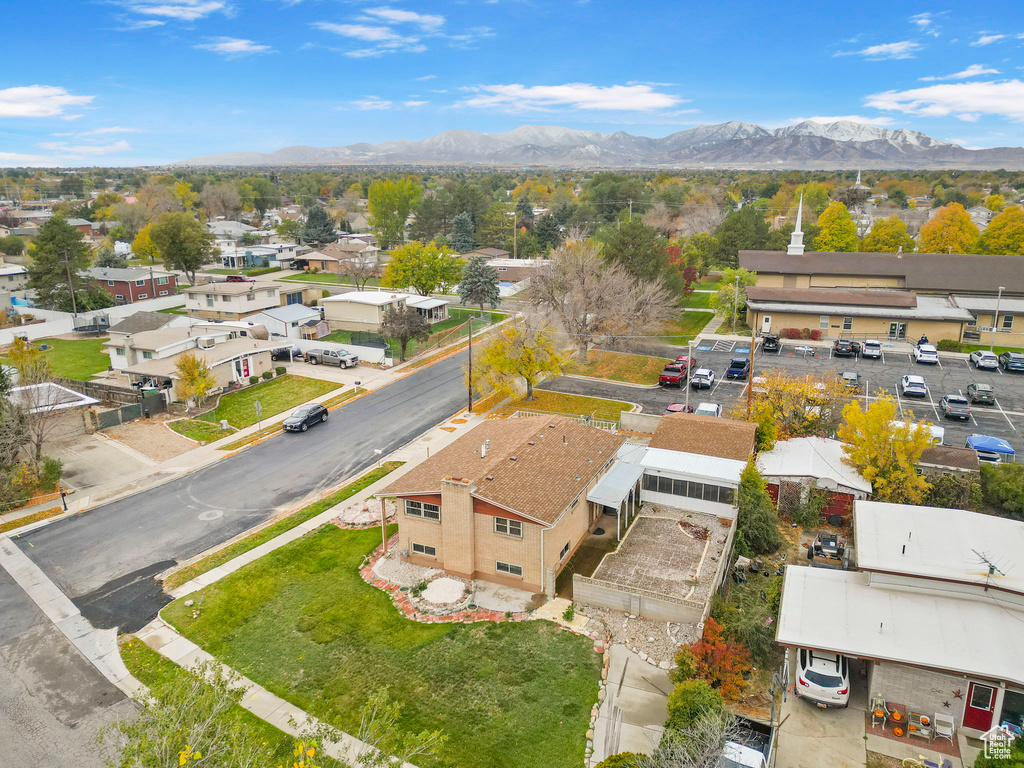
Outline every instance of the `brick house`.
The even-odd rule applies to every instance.
[[[378,497],[395,499],[398,504],[399,544],[403,561],[443,570],[457,576],[490,581],[538,593],[554,594],[556,578],[575,550],[593,528],[603,508],[586,500],[587,493],[608,470],[625,438],[566,418],[544,416],[484,422],[378,493]]]
[[[94,267],[84,271],[84,274],[91,278],[95,284],[103,289],[113,297],[116,304],[121,305],[149,299],[177,294],[177,276],[173,273],[145,268],[118,268]]]

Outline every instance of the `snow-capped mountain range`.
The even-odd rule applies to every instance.
[[[196,157],[173,164],[181,166],[362,165],[456,165],[507,166],[699,168],[705,167],[825,169],[838,168],[993,168],[1024,169],[1024,149],[1011,147],[971,150],[906,129],[893,130],[849,121],[818,123],[810,120],[772,130],[755,124],[736,121],[695,127],[660,138],[637,136],[621,131],[608,134],[553,126],[524,125],[508,132],[488,134],[467,130],[451,130],[420,141],[386,141],[375,145],[366,143],[332,147],[292,146],[268,153],[234,152]]]

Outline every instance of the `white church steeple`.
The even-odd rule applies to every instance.
[[[805,251],[803,240],[802,219],[803,193],[801,194],[799,203],[797,216],[794,230],[791,236],[791,240],[787,250],[787,255],[803,255]]]

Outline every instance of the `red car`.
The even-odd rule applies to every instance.
[[[658,382],[660,386],[683,386],[688,377],[690,371],[695,364],[695,360],[686,355],[681,355],[673,362],[668,364],[660,374]]]
[[[241,275],[228,275],[225,280],[225,282],[256,282],[253,278],[247,276]]]

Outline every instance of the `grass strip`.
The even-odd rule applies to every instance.
[[[63,513],[64,511],[62,507],[58,506],[37,512],[30,515],[0,524],[0,534],[10,531],[35,522],[53,517]]]
[[[289,374],[268,380],[222,396],[216,410],[201,416],[202,420],[216,423],[223,419],[238,430],[258,423],[254,402],[259,401],[262,409],[262,420],[267,420],[278,414],[339,388],[338,383]]]
[[[669,360],[657,357],[591,349],[588,353],[588,361],[586,365],[576,363],[567,369],[568,373],[621,382],[639,384],[656,384],[660,373]]]
[[[222,429],[216,424],[206,421],[191,419],[180,419],[168,423],[168,427],[177,433],[185,437],[196,441],[210,443],[229,435],[235,431]]]
[[[163,582],[164,589],[173,589],[208,571],[245,553],[325,511],[344,500],[354,495],[404,464],[404,462],[388,461],[367,473],[357,480],[323,498],[208,556],[177,571],[166,578]]]
[[[498,409],[495,413],[508,416],[519,410],[525,410],[568,415],[582,415],[605,420],[619,420],[621,412],[631,410],[633,406],[627,402],[535,389],[534,393],[535,399],[530,401],[516,400]]]

